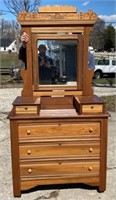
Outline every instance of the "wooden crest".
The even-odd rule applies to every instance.
[[[68,5],[64,6],[58,5],[51,6],[47,5],[47,6],[40,7],[38,8],[38,12],[69,12],[67,13],[73,12],[77,12],[77,8],[74,6],[66,6]]]
[[[63,6],[57,5],[55,6],[51,6],[39,7],[38,9],[38,13],[33,12],[29,13],[24,10],[19,14],[17,16],[17,20],[21,23],[23,20],[23,24],[29,22],[30,20],[30,24],[32,21],[32,24],[36,23],[37,21],[41,23],[43,20],[49,23],[49,21],[60,20],[60,21],[65,20],[67,21],[74,20],[75,23],[78,24],[84,24],[86,21],[86,24],[94,24],[97,18],[96,12],[95,14],[92,10],[89,10],[86,12],[85,13],[83,12],[78,13],[76,7],[70,6]]]

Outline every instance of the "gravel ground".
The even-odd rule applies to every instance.
[[[57,188],[59,187],[54,188],[44,187],[37,190],[26,193],[23,193],[20,199],[23,200],[43,200],[47,199],[54,200],[100,200],[98,199],[105,200],[110,200],[108,199],[115,200],[116,198],[116,191],[115,193],[116,184],[116,136],[115,132],[116,128],[116,114],[115,112],[111,112],[111,117],[109,118],[108,135],[108,157],[107,184],[107,190],[103,193],[98,193],[96,189],[94,189],[84,188],[77,185],[73,188],[72,185],[62,188]],[[0,137],[0,175],[1,173],[0,180],[0,189],[1,187],[0,195],[0,199],[3,200],[9,200],[18,199],[20,198],[15,198],[13,197],[12,186],[12,182],[11,161],[11,155],[10,140],[9,119],[8,121],[7,116],[10,111],[12,107],[12,103],[16,97],[16,96],[20,96],[21,90],[21,88],[16,88],[10,89],[0,89],[0,128],[1,132]],[[99,96],[112,95],[116,95],[116,88],[105,88],[95,87],[93,92]]]

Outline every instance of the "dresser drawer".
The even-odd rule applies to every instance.
[[[100,166],[99,165],[99,161],[89,162],[89,161],[87,162],[64,162],[54,163],[56,162],[48,163],[30,164],[21,164],[20,167],[20,173],[21,177],[25,177],[38,176],[38,177],[45,176],[43,177],[52,176],[70,175],[72,176],[77,175],[83,176],[85,174],[92,174],[94,173],[99,174],[99,170]]]
[[[98,105],[92,104],[88,105],[82,105],[82,112],[83,114],[90,113],[92,114],[97,113],[103,113],[103,105],[99,105],[98,103]]]
[[[100,136],[100,123],[98,122],[86,122],[84,123],[78,123],[60,124],[39,124],[41,125],[36,124],[32,123],[34,124],[27,123],[29,124],[20,124],[18,127],[19,137],[22,138],[26,138],[31,139],[35,137],[44,138],[48,138],[46,137],[52,138],[57,137],[70,138],[74,137],[90,135],[91,136]]]
[[[15,109],[15,113],[18,114],[38,114],[38,110],[37,106],[16,106]]]
[[[42,157],[46,158],[51,157],[70,157],[75,156],[73,157],[84,156],[100,156],[100,144],[95,142],[93,142],[89,144],[85,144],[81,143],[79,144],[75,143],[71,144],[72,143],[53,143],[45,144],[27,145],[20,145],[19,147],[20,159],[40,158]]]

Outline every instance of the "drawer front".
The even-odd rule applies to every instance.
[[[94,105],[90,104],[92,105],[83,105],[82,108],[82,113],[103,113],[103,105],[96,105],[92,104]]]
[[[31,164],[21,164],[20,167],[20,173],[21,177],[25,177],[36,176],[49,176],[72,175],[77,175],[79,174],[83,176],[85,172],[85,174],[91,174],[95,173],[99,174],[99,161],[96,161],[92,162],[70,162],[65,163],[61,162],[57,163],[49,163]]]
[[[20,145],[19,148],[20,158],[22,159],[38,158],[45,157],[43,158],[54,157],[64,157],[81,156],[79,155],[88,156],[99,156],[100,154],[100,147],[99,143],[87,144],[71,144],[57,143],[55,144],[48,144],[42,145],[44,144],[32,145],[24,145],[26,146]]]
[[[67,124],[56,124],[48,125],[44,124],[42,125],[34,124],[29,124],[25,125],[23,124],[18,126],[19,137],[22,138],[28,138],[32,139],[32,137],[38,137],[43,138],[47,137],[51,138],[50,137],[54,138],[59,137],[65,137],[69,138],[76,137],[80,135],[80,136],[84,136],[88,135],[93,136],[100,136],[100,123],[98,122],[85,122],[87,123],[83,123]]]
[[[37,114],[37,106],[16,106],[15,110],[16,114]]]

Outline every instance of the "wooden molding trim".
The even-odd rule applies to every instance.
[[[38,12],[69,12],[67,13],[72,12],[77,12],[77,8],[75,6],[71,6],[65,5],[66,6],[56,5],[52,6],[46,5],[48,6],[38,7]]]
[[[42,21],[44,20],[48,21],[53,20],[51,21],[57,20],[61,20],[59,21],[65,20],[70,21],[68,20],[73,20],[75,21],[76,19],[76,23],[79,24],[80,24],[81,21],[81,24],[85,24],[86,21],[86,24],[94,24],[97,18],[96,12],[95,14],[92,10],[89,10],[86,12],[85,13],[83,12],[78,13],[74,12],[67,12],[67,8],[65,11],[65,7],[61,9],[62,11],[64,8],[65,12],[64,11],[60,13],[60,8],[56,13],[56,8],[54,11],[54,7],[50,7],[49,10],[53,9],[52,10],[52,12],[48,12],[46,6],[44,9],[44,12],[42,11],[38,13],[33,12],[29,13],[24,10],[20,13],[17,15],[17,19],[19,22],[23,21],[23,24],[27,22],[29,23],[29,21],[33,22]],[[39,9],[41,10],[41,6]],[[46,11],[45,9],[46,7]],[[43,8],[42,9],[43,11]]]
[[[60,91],[53,90],[55,91],[35,91],[33,92],[33,96],[55,96],[53,97],[57,96],[55,97],[60,96],[68,96],[66,95],[70,96],[68,95],[74,95],[75,96],[80,95],[78,96],[82,95],[82,91],[66,91],[58,90]]]

